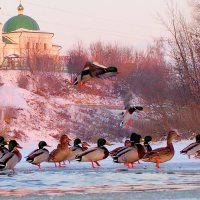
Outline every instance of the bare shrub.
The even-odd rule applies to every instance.
[[[17,79],[17,84],[20,88],[27,89],[28,89],[29,84],[29,80],[26,74],[22,73],[21,72]]]

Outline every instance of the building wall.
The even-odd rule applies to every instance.
[[[52,44],[52,39],[54,35],[53,33],[40,32],[16,31],[17,32],[8,33],[4,33],[0,32],[0,34],[10,39],[15,44],[6,44],[2,42],[2,38],[0,41],[0,66],[3,61],[5,56],[11,55],[12,54],[16,54],[20,56],[21,57],[26,57],[31,52],[32,54],[37,53],[37,55],[40,54],[49,54],[53,56],[58,56],[61,48],[60,46]],[[0,28],[2,31],[2,25]]]

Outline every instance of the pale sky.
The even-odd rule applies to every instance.
[[[166,0],[53,0],[22,0],[22,4],[24,7],[24,14],[31,17],[37,21],[42,31],[53,32],[54,34],[54,43],[62,46],[64,52],[79,41],[82,41],[84,45],[100,40],[106,42],[117,43],[121,45],[126,45],[138,48],[143,48],[156,37],[167,35],[164,25],[163,27],[158,19],[158,14],[165,15],[167,7],[165,3],[170,1]],[[0,11],[0,22],[4,23],[11,17],[17,14],[17,8],[19,4],[19,0],[0,0],[0,7],[3,7]],[[188,9],[187,0],[170,0],[173,2],[177,2],[179,10],[183,13],[188,13]]]

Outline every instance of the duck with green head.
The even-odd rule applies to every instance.
[[[152,148],[149,143],[150,142],[152,141],[152,137],[150,136],[145,136],[144,141],[144,147],[146,151],[147,152],[153,151],[152,150]]]
[[[3,136],[0,136],[0,159],[4,154],[9,152],[8,148],[5,147],[5,145],[9,145],[8,144],[7,140],[6,142]]]
[[[74,85],[78,85],[80,83],[81,86],[87,81],[91,79],[96,77],[99,78],[105,78],[110,77],[117,74],[118,69],[116,67],[112,66],[106,67],[96,62],[86,62],[83,69],[79,75],[77,76],[73,82]]]
[[[132,168],[134,167],[133,163],[140,160],[144,155],[145,154],[145,150],[143,146],[140,143],[142,140],[141,136],[139,134],[133,133],[132,133],[130,138],[131,144],[131,146],[129,147],[127,147],[118,152],[117,154],[113,156],[113,161],[117,163],[123,163],[129,167],[127,168]],[[131,163],[131,167],[130,166]]]
[[[1,171],[3,169],[12,169],[14,173],[14,170],[15,172],[14,168],[18,162],[20,162],[22,158],[22,156],[18,149],[22,149],[22,147],[15,141],[17,140],[10,140],[8,147],[9,147],[9,152],[3,155],[1,159],[0,160],[0,167]]]
[[[92,164],[92,168],[95,168],[94,162],[96,163],[99,168],[100,164],[97,162],[104,159],[105,159],[109,156],[109,152],[107,148],[103,145],[113,145],[107,141],[103,138],[99,138],[97,142],[97,147],[90,148],[87,150],[76,156],[76,160],[80,162],[91,162]]]
[[[30,153],[26,158],[26,161],[34,165],[37,165],[40,170],[41,168],[41,164],[42,162],[46,162],[48,159],[49,155],[49,151],[45,148],[43,147],[51,147],[44,141],[40,141],[38,145],[39,148]]]
[[[69,162],[73,160],[75,160],[76,155],[77,155],[83,152],[85,150],[80,145],[84,143],[80,140],[82,139],[76,138],[74,141],[74,145],[68,149],[72,150],[71,151],[71,152],[68,157],[67,159]]]
[[[198,154],[198,151],[200,151],[200,134],[197,134],[196,137],[196,142],[194,142],[189,145],[179,152],[182,154],[187,154],[189,159],[190,159],[191,154],[192,155],[194,155]]]

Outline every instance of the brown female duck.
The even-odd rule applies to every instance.
[[[60,163],[59,164],[58,167],[62,167],[61,164],[61,162],[66,160],[66,159],[70,153],[71,151],[68,147],[71,140],[67,135],[62,135],[60,139],[60,144],[58,144],[57,149],[54,149],[50,154],[48,160],[48,162],[53,162],[55,163],[55,167],[57,167],[56,162]]]
[[[156,163],[156,167],[159,168],[160,168],[160,163],[166,162],[172,159],[175,153],[174,148],[172,142],[173,140],[177,140],[181,137],[179,133],[175,130],[170,130],[172,131],[169,131],[167,139],[167,145],[166,147],[158,148],[145,154],[145,155],[142,160],[146,162],[152,162]]]

